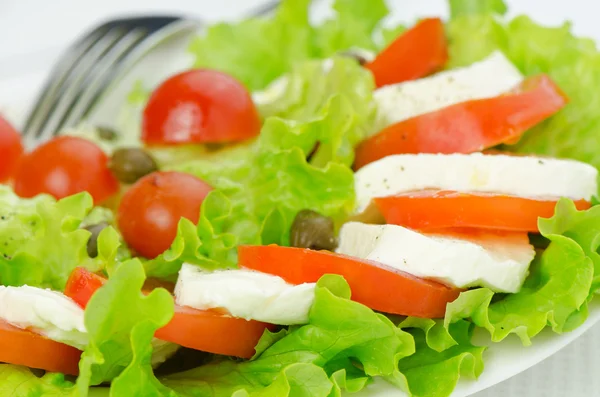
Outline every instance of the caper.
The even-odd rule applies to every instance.
[[[118,136],[117,132],[113,129],[109,127],[105,126],[97,126],[96,129],[97,134],[100,139],[108,141],[112,141],[116,139]]]
[[[293,247],[307,248],[317,250],[335,250],[337,243],[334,232],[334,224],[332,219],[314,211],[305,209],[298,212],[295,218],[290,231],[290,242]]]
[[[93,258],[97,257],[98,253],[98,237],[103,229],[110,225],[106,222],[102,222],[92,225],[86,226],[84,229],[92,233],[91,234],[87,244],[87,250],[89,257]]]
[[[346,57],[351,58],[357,61],[359,65],[364,66],[368,61],[365,57],[356,51],[350,50],[345,50],[347,51],[340,52],[339,55]]]
[[[157,170],[158,168],[156,163],[152,156],[151,156],[141,148],[121,148],[112,153],[109,163],[109,168],[121,182],[130,184],[135,182],[142,177]]]

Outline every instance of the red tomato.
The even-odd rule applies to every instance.
[[[193,349],[219,354],[247,358],[253,357],[255,351],[255,347],[265,330],[272,327],[265,323],[237,318],[214,311],[204,311],[176,305],[174,316],[168,324],[157,331],[155,336],[160,339],[178,344]],[[105,283],[106,279],[90,272],[83,268],[76,268],[70,276],[64,293],[84,308],[95,291]]]
[[[150,258],[154,258],[168,249],[176,236],[178,223],[183,216],[194,223],[198,222],[201,204],[206,196],[212,188],[200,179],[188,174],[176,172],[155,172],[140,179],[123,195],[118,210],[118,223],[120,231],[128,245],[141,255]]]
[[[415,79],[428,75],[443,67],[448,58],[448,53],[443,22],[438,18],[429,18],[421,21],[412,28],[401,35],[386,48],[371,62],[365,65],[374,75],[377,87]]]
[[[113,195],[119,190],[119,183],[108,167],[108,157],[97,145],[85,139],[67,136],[61,136],[48,141],[22,157],[14,177],[14,190],[20,197],[32,197],[41,193],[48,193],[59,199],[68,196],[85,191],[89,192],[97,203],[101,202]]]
[[[52,372],[58,372],[70,375],[77,375],[79,371],[78,366],[80,358],[82,352],[75,348],[65,344],[51,340],[33,332],[15,327],[0,319],[0,362],[40,369]]]
[[[9,179],[12,175],[17,165],[17,163],[23,152],[23,148],[20,135],[5,119],[0,116],[0,183]]]
[[[516,90],[505,95],[486,99],[468,101],[447,107],[437,111],[418,116],[393,124],[360,144],[356,151],[355,169],[389,155],[412,153],[467,153],[476,152],[503,143],[514,143],[524,132],[558,111],[567,103],[567,99],[558,86],[546,74],[526,79]]]
[[[148,144],[214,143],[240,141],[257,136],[260,130],[261,122],[256,108],[249,93],[239,81],[224,73],[213,70],[198,69],[188,71],[175,75],[164,82],[154,91],[147,104],[143,114],[142,131],[142,140]]]
[[[373,199],[388,224],[395,224],[414,229],[423,230],[454,228],[480,228],[513,231],[532,232],[538,232],[537,222],[539,217],[548,218],[553,216],[555,207],[558,200],[552,199],[545,200],[495,194],[477,193],[464,193],[449,191],[426,190]],[[578,209],[582,210],[590,208],[591,204],[583,199],[575,202]]]
[[[297,248],[271,245],[267,246],[240,246],[238,250],[239,266],[279,276],[293,284],[315,282],[325,274],[334,274],[343,275],[352,290],[352,299],[378,311],[390,313],[428,318],[440,318],[444,316],[446,304],[456,299],[461,291],[436,282],[418,278],[404,272],[396,271],[374,262],[328,252]]]

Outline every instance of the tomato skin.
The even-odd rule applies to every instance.
[[[418,230],[425,230],[453,228],[478,228],[510,231],[533,232],[538,233],[538,218],[549,218],[553,216],[558,199],[540,200],[514,196],[480,193],[464,193],[449,191],[426,190],[373,199],[388,224],[394,224]],[[584,200],[579,200],[574,203],[579,210],[584,210],[590,208],[591,204]]]
[[[193,349],[218,354],[247,358],[251,358],[255,352],[255,347],[265,330],[269,328],[274,329],[274,327],[261,322],[232,317],[215,311],[205,310],[198,310],[188,307],[176,306],[174,318],[165,326],[157,331],[155,336],[160,339],[175,343]]]
[[[14,190],[20,197],[32,197],[42,193],[48,193],[59,199],[81,192],[86,191],[92,195],[96,204],[102,202],[119,191],[119,182],[108,168],[108,157],[99,147],[92,142],[82,138],[67,136],[62,136],[53,139],[43,144],[21,158],[14,177]]]
[[[70,375],[78,375],[79,371],[78,366],[82,352],[75,348],[65,344],[51,340],[43,336],[30,331],[15,327],[0,319],[0,362],[30,367],[31,368],[42,369],[51,372],[58,372]]]
[[[503,143],[515,143],[524,132],[558,111],[567,103],[567,99],[557,85],[545,74],[526,79],[515,91],[493,98],[467,101],[396,123],[390,126],[359,144],[356,151],[355,169],[387,156],[395,154],[430,153],[473,153]]]
[[[448,52],[443,23],[439,18],[429,18],[421,21],[396,39],[371,62],[365,65],[374,75],[377,87],[393,84],[426,76],[442,68],[448,58]]]
[[[266,329],[275,329],[272,325],[256,321],[250,321],[225,315],[215,310],[200,310],[176,305],[174,316],[168,324],[156,331],[155,336],[160,339],[178,344],[190,348],[207,352],[244,358],[251,358],[254,354],[256,345]],[[70,276],[64,294],[72,299],[84,309],[92,296],[100,287],[106,283],[106,279],[83,268],[75,268]]]
[[[261,127],[260,117],[249,93],[241,83],[232,77],[219,71],[204,69],[196,69],[183,72],[168,79],[159,86],[153,93],[144,109],[142,125],[142,140],[147,144],[217,143],[233,142],[248,139],[258,135]]]
[[[4,118],[0,116],[0,183],[7,181],[12,175],[16,168],[18,161],[23,153],[24,149],[22,144],[20,135]]]
[[[154,258],[168,249],[176,236],[178,223],[183,216],[194,223],[198,222],[201,204],[206,196],[212,188],[203,181],[191,175],[178,172],[155,172],[138,180],[123,196],[118,209],[118,222],[119,228],[125,240],[137,253],[148,258]]]
[[[279,276],[291,284],[299,284],[318,281],[324,274],[339,274],[345,278],[352,290],[352,299],[375,310],[389,313],[428,318],[441,318],[445,315],[446,304],[456,299],[461,291],[436,282],[418,278],[403,272],[386,270],[384,266],[374,262],[328,252],[298,248],[270,245],[268,246],[240,246],[238,250],[239,266]]]

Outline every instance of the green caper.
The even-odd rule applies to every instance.
[[[290,242],[293,247],[307,248],[317,250],[335,250],[337,243],[334,232],[334,224],[332,219],[314,211],[305,209],[301,211],[296,215],[290,231]]]
[[[110,225],[106,222],[101,222],[96,224],[87,226],[84,229],[92,233],[87,244],[87,249],[88,255],[92,258],[97,257],[98,253],[98,237],[103,229]]]
[[[116,131],[113,129],[109,127],[105,126],[97,126],[96,128],[96,132],[99,138],[103,140],[110,141],[117,139],[118,135]]]
[[[339,55],[350,58],[354,59],[359,65],[364,66],[368,61],[365,57],[358,52],[356,51],[351,50],[347,50],[339,53]]]
[[[121,182],[130,184],[135,182],[142,177],[157,170],[158,168],[156,163],[152,156],[151,156],[141,148],[121,148],[112,153],[109,163],[109,168]]]

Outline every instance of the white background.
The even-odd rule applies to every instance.
[[[94,24],[112,16],[126,14],[150,14],[159,12],[193,16],[209,21],[221,19],[233,19],[265,1],[249,0],[170,0],[166,1],[150,0],[0,0],[0,81],[42,71],[51,66],[52,61],[67,44]],[[597,325],[568,347],[540,364],[511,379],[483,392],[478,393],[477,397],[521,396],[574,397],[600,395],[600,325]],[[574,29],[578,34],[593,37],[600,40],[599,2],[595,0],[508,0],[512,14],[528,13],[541,23],[556,24],[568,19],[574,20]],[[388,0],[400,20],[412,20],[415,16],[430,15],[447,15],[443,0]],[[0,92],[0,105],[6,105],[7,99],[18,93]]]

